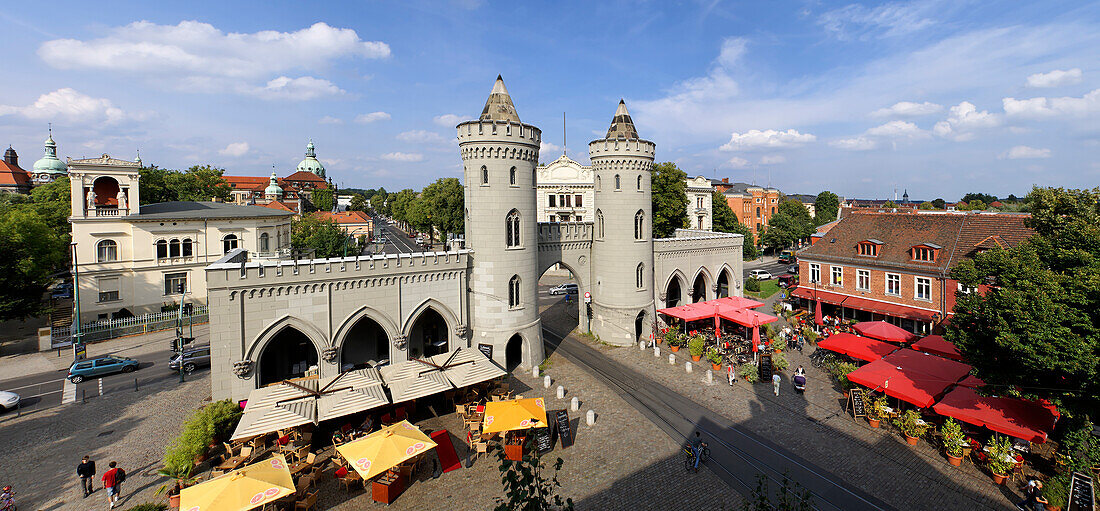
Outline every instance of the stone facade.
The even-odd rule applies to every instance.
[[[591,222],[593,218],[593,196],[594,180],[591,166],[584,166],[564,155],[546,165],[540,165],[537,169],[537,191],[538,221],[543,222]]]
[[[686,193],[688,198],[687,213],[690,229],[703,230],[712,230],[713,214],[712,204],[714,188],[709,179],[701,176],[686,179]]]

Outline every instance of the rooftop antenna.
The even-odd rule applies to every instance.
[[[52,122],[49,122],[48,124],[49,138],[52,138]]]
[[[567,155],[567,149],[566,128],[566,114],[563,110],[563,155]]]

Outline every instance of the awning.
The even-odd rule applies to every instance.
[[[826,338],[818,343],[818,347],[830,350],[868,362],[877,360],[899,348],[895,345],[849,333],[838,333]]]
[[[884,321],[868,321],[857,323],[853,326],[854,330],[864,336],[890,342],[898,343],[911,342],[917,339],[916,335],[899,327]]]
[[[506,371],[484,355],[479,350],[467,348],[459,348],[452,352],[446,353],[427,358],[427,362],[435,365],[456,388],[466,387],[506,375]]]
[[[875,313],[927,322],[932,321],[935,312],[902,305],[868,299],[820,290],[800,286],[791,292],[791,296],[815,301],[815,296],[822,302]]]
[[[1060,416],[1056,409],[1052,406],[1037,402],[1003,397],[987,397],[978,395],[972,388],[958,386],[933,407],[936,412],[974,425],[1033,442],[1045,442]]]
[[[884,356],[883,360],[900,367],[907,371],[915,371],[938,378],[948,383],[953,384],[966,377],[972,369],[971,365],[916,351],[903,348],[891,354]]]
[[[701,303],[708,304],[717,304],[725,307],[725,306],[743,309],[751,309],[761,307],[765,304],[764,303],[754,300],[742,297],[725,297],[707,301]]]
[[[381,368],[381,376],[389,390],[393,403],[400,403],[454,389],[451,382],[437,369],[416,360],[409,360]]]
[[[714,317],[715,313],[714,306],[706,307],[699,307],[700,303],[694,303],[685,305],[657,310],[657,312],[669,316],[678,318],[687,321],[695,321]]]
[[[954,382],[945,382],[940,378],[913,371],[900,370],[893,364],[883,359],[869,363],[848,374],[848,379],[852,382],[876,390],[884,391],[888,395],[924,408],[931,406]]]
[[[963,358],[954,345],[939,335],[929,335],[915,343],[911,347],[916,350],[930,353],[952,359],[962,361]]]
[[[757,327],[764,324],[775,322],[779,319],[775,316],[751,310],[743,309],[724,308],[719,310],[719,317],[739,324],[748,327]]]

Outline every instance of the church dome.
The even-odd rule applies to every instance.
[[[316,157],[314,144],[311,139],[306,148],[305,158],[297,165],[297,171],[304,171],[313,173],[321,177],[325,177],[325,168]]]
[[[45,142],[44,153],[43,157],[34,163],[33,168],[34,172],[40,172],[54,174],[67,174],[67,165],[57,157],[57,153],[56,144],[52,138],[52,132]]]
[[[277,178],[275,172],[271,176],[269,184],[265,190],[265,196],[277,198],[281,198],[283,194],[283,190],[277,183]]]

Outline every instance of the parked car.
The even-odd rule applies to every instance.
[[[18,404],[20,400],[20,396],[14,392],[4,391],[0,391],[0,405],[6,410],[11,410],[15,408]]]
[[[551,295],[578,294],[579,291],[578,284],[574,283],[565,283],[552,288],[547,292]]]
[[[750,279],[759,280],[768,280],[773,278],[769,271],[763,270],[758,269],[756,270],[751,270],[748,275]]]
[[[59,284],[54,287],[51,293],[51,298],[57,299],[72,298],[73,296],[73,287],[71,283],[67,282],[64,282]]]
[[[797,260],[797,259],[793,251],[783,251],[778,258],[779,263],[794,264]]]
[[[210,350],[210,345],[199,345],[186,348],[182,354],[176,354],[169,360],[169,368],[175,371],[180,370],[180,362],[182,357],[183,363],[183,370],[188,373],[193,371],[199,367],[209,367],[211,363]]]
[[[788,288],[793,287],[798,285],[799,281],[799,276],[796,274],[788,274],[779,276],[778,281],[778,285],[783,288]]]
[[[139,364],[136,360],[127,357],[111,356],[104,356],[91,359],[87,359],[73,363],[70,367],[67,377],[73,384],[78,384],[90,377],[102,376],[121,372],[126,373],[132,372],[138,368]]]

